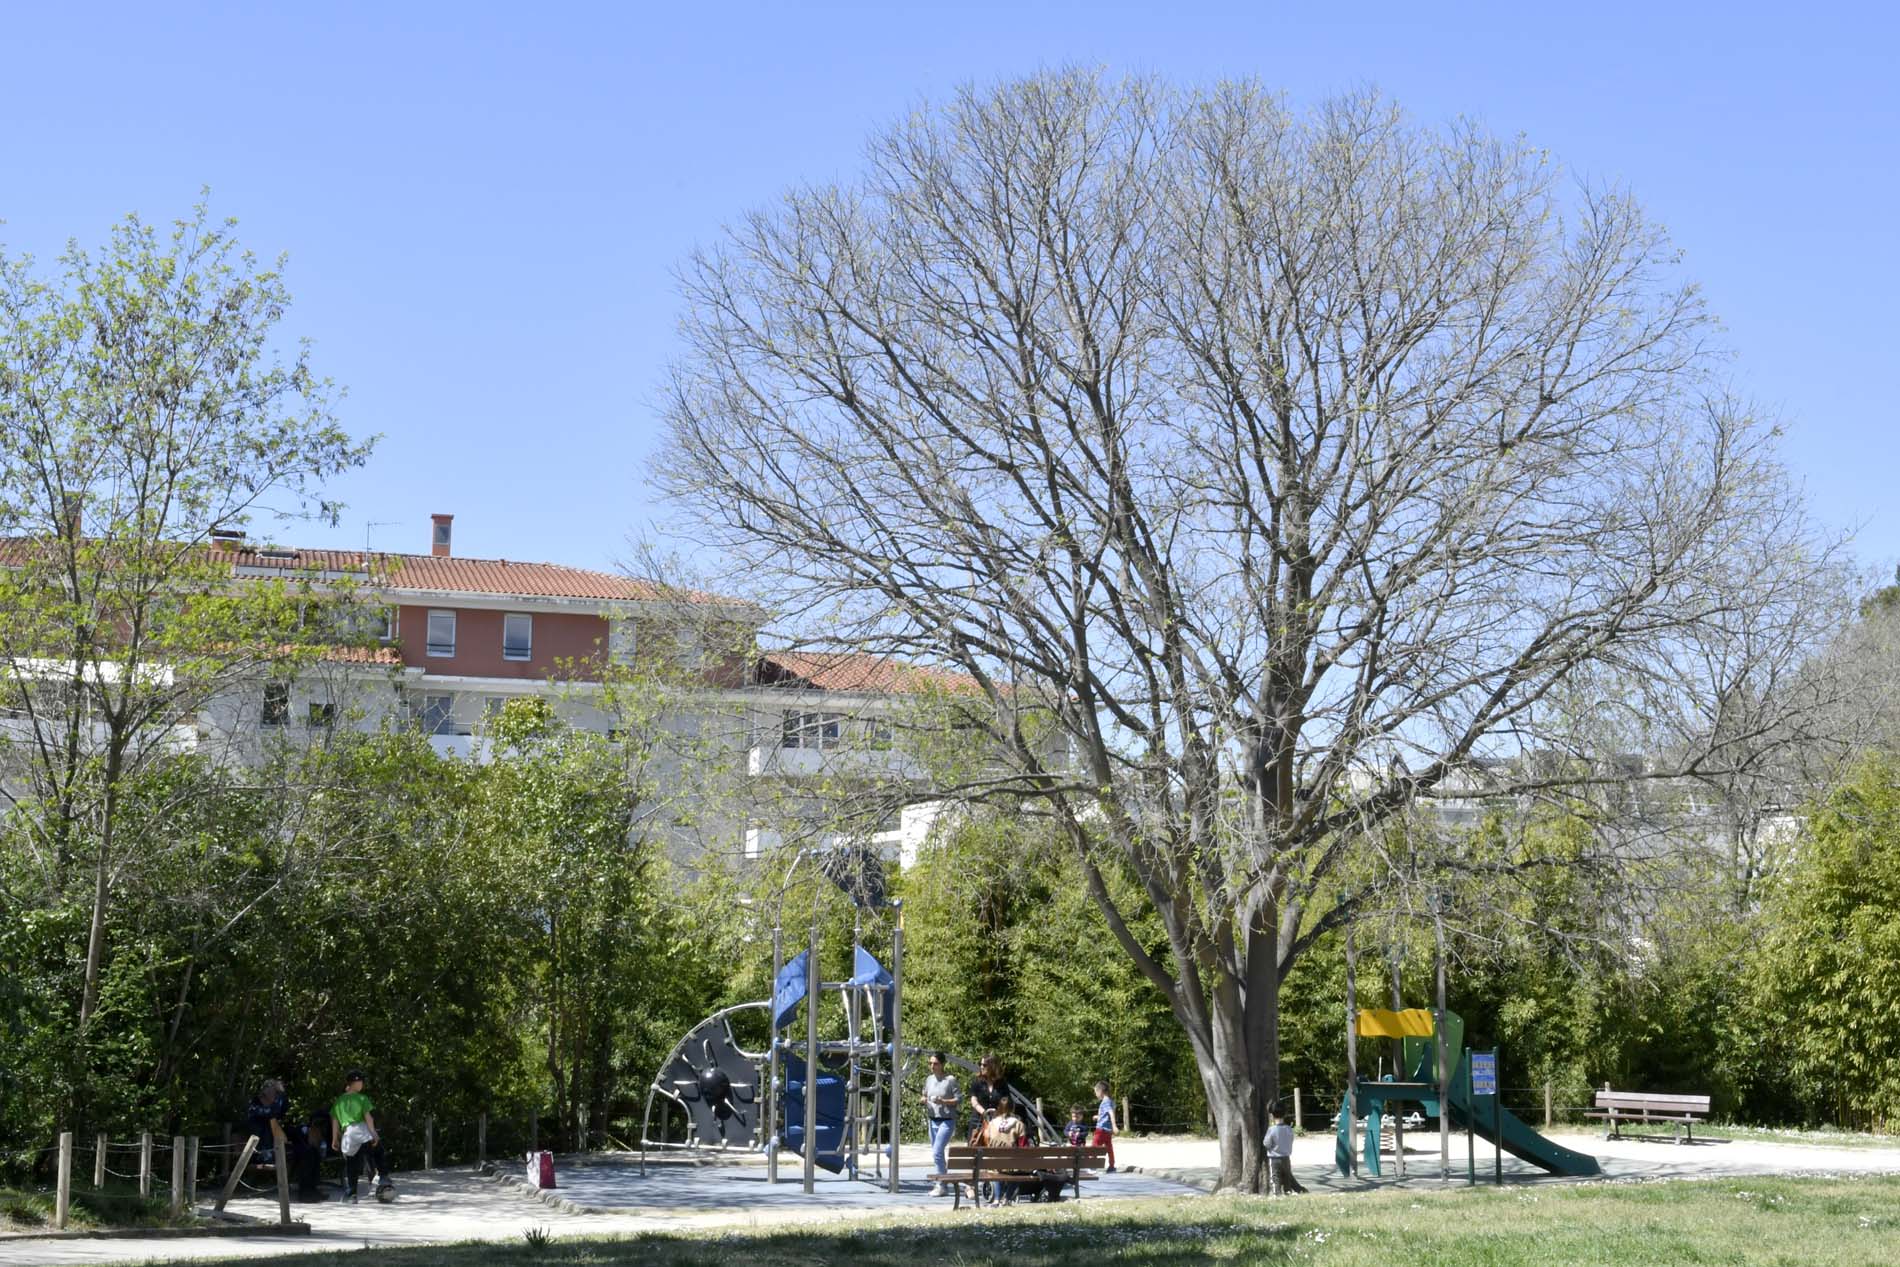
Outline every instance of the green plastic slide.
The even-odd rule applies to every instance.
[[[1462,1047],[1463,1021],[1455,1014],[1446,1014],[1447,1049],[1460,1052],[1450,1089],[1450,1122],[1458,1128],[1470,1127],[1479,1138],[1502,1145],[1503,1150],[1554,1175],[1589,1178],[1602,1172],[1595,1158],[1555,1144],[1508,1110],[1497,1110],[1495,1132],[1493,1097],[1478,1096],[1475,1111],[1465,1089],[1469,1084],[1469,1050]],[[1438,1091],[1435,1075],[1435,1040],[1405,1038],[1404,1053],[1413,1075],[1406,1081],[1362,1081],[1355,1094],[1367,1121],[1361,1155],[1364,1173],[1376,1176],[1381,1173],[1378,1146],[1385,1104],[1396,1102],[1419,1103],[1427,1116],[1438,1116]],[[1351,1173],[1351,1126],[1342,1110],[1336,1125],[1336,1164],[1341,1174]]]

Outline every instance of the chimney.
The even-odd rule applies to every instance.
[[[432,554],[436,557],[450,557],[453,514],[432,514]]]
[[[210,536],[213,549],[221,553],[237,553],[242,547],[246,537],[242,530],[226,529],[212,529]]]

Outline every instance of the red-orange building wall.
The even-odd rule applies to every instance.
[[[503,611],[405,605],[400,607],[397,632],[403,664],[432,673],[502,678],[542,679],[551,674],[584,679],[598,678],[597,664],[607,653],[608,621],[599,615],[533,611],[531,659],[513,660],[503,658]],[[452,658],[427,654],[427,620],[430,610],[453,610],[457,613],[456,648]]]

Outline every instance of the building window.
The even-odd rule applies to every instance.
[[[451,610],[430,610],[427,620],[427,655],[434,657],[454,657],[456,646],[456,613]]]
[[[315,729],[329,729],[334,725],[335,705],[329,702],[310,702],[308,710],[308,727]]]
[[[894,737],[893,724],[888,720],[872,719],[864,722],[864,741],[867,748],[876,751],[889,751],[894,745]]]
[[[379,642],[390,642],[396,638],[398,626],[398,608],[391,606],[385,606],[372,613],[370,625],[372,631]]]
[[[454,696],[445,694],[426,694],[421,697],[420,724],[426,734],[441,735],[454,733],[453,726]]]
[[[636,644],[636,633],[633,621],[624,617],[613,617],[609,622],[608,650],[610,662],[616,665],[627,666],[633,663]]]
[[[841,747],[844,724],[844,715],[836,713],[787,711],[783,714],[781,748],[829,750]]]
[[[265,684],[263,701],[262,724],[273,728],[287,724],[289,713],[289,687],[287,683],[273,682]]]
[[[524,661],[531,659],[532,637],[532,615],[520,613],[508,613],[504,616],[502,653],[505,660]]]

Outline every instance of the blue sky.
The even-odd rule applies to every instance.
[[[1786,423],[1785,455],[1829,523],[1858,530],[1859,557],[1884,571],[1900,556],[1900,406],[1891,387],[1900,263],[1895,229],[1900,190],[1900,20],[1876,5],[1350,5],[1209,4],[545,5],[439,4],[57,5],[10,0],[0,8],[6,70],[0,77],[0,244],[50,260],[70,235],[92,244],[127,210],[162,222],[185,212],[204,184],[260,255],[288,251],[295,305],[285,329],[315,340],[317,367],[350,388],[341,413],[352,432],[385,436],[372,466],[337,489],[350,508],[338,530],[299,529],[298,542],[425,550],[430,512],[457,514],[457,553],[610,566],[654,520],[643,469],[656,434],[655,388],[675,345],[674,263],[727,221],[793,183],[850,177],[867,132],[957,85],[1076,63],[1197,81],[1253,74],[1305,105],[1342,89],[1375,84],[1427,122],[1465,114],[1546,147],[1583,178],[1624,182],[1671,231],[1728,329],[1738,385]]]

